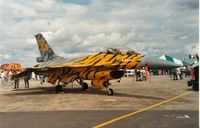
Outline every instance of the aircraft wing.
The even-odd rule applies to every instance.
[[[73,70],[73,73],[71,72],[67,74],[80,73],[82,71],[92,69],[92,67],[95,71],[95,69],[101,67],[101,70],[106,69],[111,69],[115,67],[117,65],[114,65],[110,63],[105,63],[100,65],[88,64],[84,64],[71,62],[67,62],[62,64],[58,64],[43,66],[39,66],[26,68],[25,71],[22,72],[17,75],[16,77],[21,77],[27,74],[28,73],[32,72],[36,72],[40,74],[41,73],[46,73],[50,74],[56,72],[62,72],[64,70]]]

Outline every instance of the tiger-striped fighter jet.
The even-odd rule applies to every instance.
[[[146,65],[148,65],[150,69],[153,68],[174,68],[180,66],[173,63],[158,59],[154,58],[150,58],[140,54],[132,50],[127,50],[129,51],[122,52],[117,48],[109,48],[105,51],[95,54],[89,55],[71,60],[56,55],[50,46],[42,35],[42,34],[35,35],[39,48],[41,56],[36,59],[40,63],[36,66],[31,68],[27,68],[21,75],[25,74],[29,72],[33,72],[38,75],[48,77],[48,83],[54,84],[58,81],[67,84],[76,81],[80,84],[83,90],[88,89],[88,84],[83,80],[91,80],[91,85],[95,87],[101,89],[106,87],[108,95],[113,95],[113,90],[109,87],[110,85],[109,81],[111,80],[118,79],[124,76],[124,70],[129,69],[140,69]],[[62,90],[62,86],[60,84],[56,86],[56,92],[60,92]]]

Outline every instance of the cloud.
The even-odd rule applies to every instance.
[[[188,54],[191,50],[187,50],[191,45],[198,49],[198,0],[170,0],[166,1],[154,0],[148,1],[150,0],[125,0],[121,1],[117,0],[95,0],[83,2],[79,1],[51,0],[32,0],[28,1],[24,0],[18,1],[7,0],[0,3],[0,26],[1,30],[0,39],[0,64],[6,63],[14,61],[23,64],[24,67],[36,64],[35,59],[39,54],[38,48],[34,35],[41,32],[57,54],[63,56],[71,58],[81,55],[86,55],[89,53],[101,51],[109,47],[122,46],[131,47],[144,54],[155,56],[159,56],[163,54],[168,54],[177,58],[181,58],[183,54]]]
[[[199,45],[193,44],[189,44],[185,46],[185,48],[190,54],[195,55],[197,55],[195,54],[199,55]]]
[[[186,0],[179,0],[178,2],[182,7],[190,9],[199,9],[199,1],[195,0],[188,0],[190,1]]]

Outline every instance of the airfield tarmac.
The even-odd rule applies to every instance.
[[[198,128],[199,117],[199,93],[191,90],[193,89],[187,87],[187,81],[189,78],[175,81],[170,79],[169,76],[152,76],[150,80],[147,81],[137,82],[132,78],[122,78],[121,82],[112,81],[112,87],[115,92],[113,96],[108,96],[105,90],[96,89],[90,86],[87,91],[82,91],[79,85],[75,83],[64,88],[65,94],[54,94],[54,88],[48,84],[40,85],[40,82],[35,80],[30,80],[30,89],[24,89],[24,84],[22,80],[20,82],[20,89],[16,90],[11,86],[0,86],[0,128],[45,128],[88,128],[92,127],[119,128],[169,128],[173,127],[176,128]]]

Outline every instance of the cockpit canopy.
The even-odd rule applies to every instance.
[[[103,52],[107,52],[109,54],[126,54],[131,55],[135,54],[139,55],[141,54],[137,52],[130,48],[108,48],[108,49],[103,51]]]

